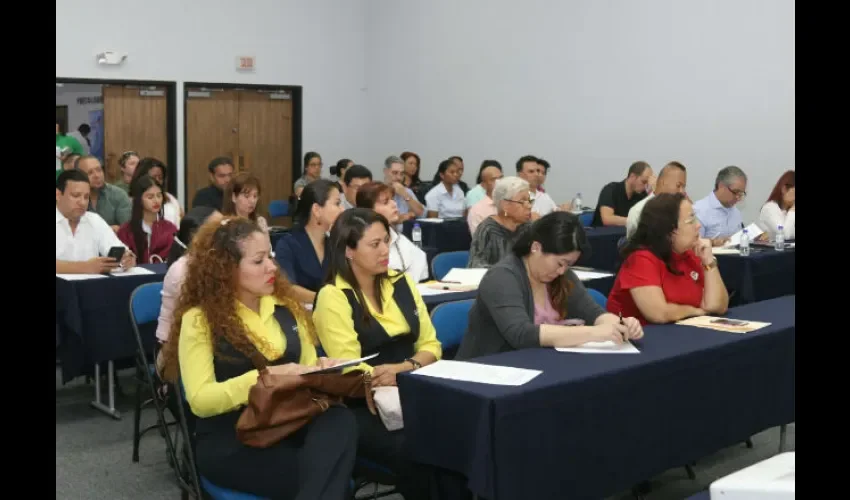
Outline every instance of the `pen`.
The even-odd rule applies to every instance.
[[[622,315],[622,312],[619,312],[619,319],[620,325],[626,326],[625,325]],[[625,333],[623,333],[623,338],[624,342],[627,341],[627,334]]]

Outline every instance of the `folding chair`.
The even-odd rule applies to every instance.
[[[431,272],[433,279],[440,281],[452,268],[466,268],[469,260],[469,251],[454,251],[452,252],[446,252],[436,255],[431,262]]]
[[[457,350],[467,329],[469,311],[475,299],[447,302],[440,304],[431,311],[431,319],[437,333],[437,337],[441,344],[443,349],[444,359],[452,359]]]

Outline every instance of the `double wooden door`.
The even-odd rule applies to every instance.
[[[293,110],[291,97],[288,93],[252,90],[229,90],[202,88],[187,88],[186,115],[186,193],[188,205],[197,190],[209,184],[208,164],[214,157],[227,156],[233,159],[236,172],[249,171],[259,179],[262,191],[258,208],[260,213],[266,214],[269,202],[278,199],[287,199],[292,191],[292,167],[293,137],[292,118]]]
[[[141,157],[154,157],[167,163],[168,142],[167,129],[167,100],[165,87],[153,86],[109,85],[103,86],[104,167],[108,183],[114,182],[121,178],[120,167],[118,161],[123,153],[130,150],[138,152]],[[174,179],[168,183],[175,186]]]

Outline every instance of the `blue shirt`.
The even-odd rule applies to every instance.
[[[401,196],[395,193],[394,198],[400,215],[408,214],[411,210],[409,205],[407,201]],[[410,188],[405,188],[408,196],[408,198],[416,198],[416,196]]]
[[[465,194],[466,208],[470,208],[487,195],[485,190],[479,183]]]
[[[730,208],[724,207],[717,198],[713,191],[708,196],[696,202],[693,206],[694,212],[701,225],[700,236],[707,238],[721,238],[730,237],[742,228],[743,220],[740,210],[734,206]]]
[[[325,274],[329,266],[330,253],[326,238],[326,249],[323,261],[319,262],[316,252],[309,237],[303,228],[297,228],[285,234],[278,240],[275,250],[275,258],[279,264],[282,271],[291,282],[311,291],[318,292],[324,282]]]

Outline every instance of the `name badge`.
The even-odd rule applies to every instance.
[[[691,277],[695,282],[698,281],[699,275],[696,271],[691,271],[690,275]]]

